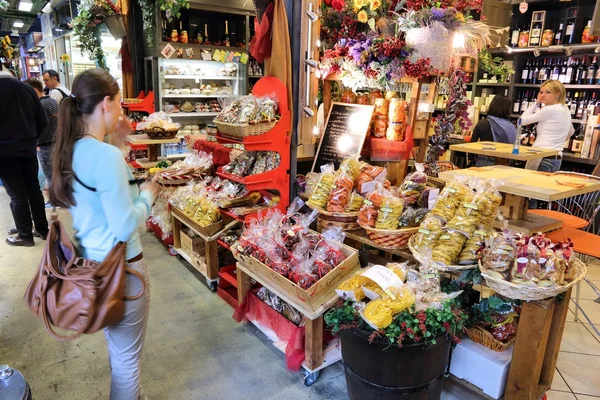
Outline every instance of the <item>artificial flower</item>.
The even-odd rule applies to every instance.
[[[365,5],[368,0],[354,0],[354,7],[359,10],[365,6]]]
[[[465,22],[465,17],[463,13],[462,12],[458,12],[455,14],[455,18],[460,21],[463,22]]]
[[[332,0],[324,0],[326,5],[329,6],[331,6],[332,2]]]
[[[371,0],[370,5],[371,10],[374,11],[378,10],[381,6],[381,0]]]
[[[332,0],[332,2],[331,4],[334,9],[339,12],[341,12],[345,6],[345,1],[343,0]]]
[[[362,23],[367,23],[368,19],[368,15],[367,15],[366,11],[362,10],[358,13],[357,17],[358,21]]]

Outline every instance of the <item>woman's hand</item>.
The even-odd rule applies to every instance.
[[[156,198],[158,195],[160,190],[160,186],[157,182],[158,177],[154,176],[153,178],[147,181],[140,185],[140,189],[149,191]]]
[[[131,130],[131,125],[128,120],[126,116],[122,114],[118,121],[114,131],[109,137],[109,143],[113,144],[121,149],[127,148],[127,139],[126,141],[127,136],[131,134],[132,128]]]

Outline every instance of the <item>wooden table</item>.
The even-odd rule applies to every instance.
[[[140,159],[135,161],[144,168],[149,168],[155,166],[156,162],[158,162],[158,158],[160,151],[160,144],[176,143],[180,143],[181,139],[177,137],[170,139],[163,139],[157,140],[149,138],[147,134],[138,134],[134,135],[127,135],[127,141],[132,145],[148,145],[148,159]]]
[[[555,150],[540,148],[534,148],[527,146],[520,146],[519,154],[512,154],[513,145],[511,144],[492,142],[474,142],[470,143],[454,144],[449,147],[451,151],[461,152],[487,156],[496,158],[496,164],[501,165],[507,165],[509,159],[511,160],[526,161],[540,159],[546,157],[554,156],[559,154],[559,150]]]
[[[535,199],[550,202],[582,194],[600,190],[600,181],[571,176],[567,176],[504,166],[497,165],[488,167],[476,167],[467,169],[439,172],[439,179],[448,180],[456,176],[460,175],[491,179],[496,179],[502,181],[503,185],[498,188],[505,196],[504,204],[500,212],[509,220],[509,228],[529,234],[537,232],[546,232],[562,227],[562,221],[550,218],[527,213],[528,207],[528,199]]]

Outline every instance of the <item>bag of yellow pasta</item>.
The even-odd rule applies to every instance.
[[[361,171],[362,163],[354,158],[346,158],[341,162],[340,167],[338,171],[346,171],[351,177],[354,182]]]
[[[475,190],[473,196],[466,196],[457,209],[453,218],[447,223],[447,228],[456,230],[464,234],[469,237],[478,225],[483,223],[488,220],[493,208],[493,204],[486,191],[487,186],[484,180],[473,180],[471,183]]]
[[[355,273],[355,275],[347,279],[338,285],[336,292],[340,297],[355,301],[360,301],[365,298],[365,294],[362,288],[365,280],[361,278],[360,274],[362,274],[363,270],[360,270]]]
[[[407,285],[400,288],[393,287],[389,288],[382,294],[381,298],[370,301],[366,306],[362,313],[363,317],[368,324],[377,329],[386,329],[393,321],[394,315],[398,314],[412,306],[415,301],[415,295]]]
[[[347,207],[345,211],[348,212],[358,212],[363,204],[364,200],[364,196],[363,198],[358,192],[354,191],[350,194],[350,198]]]
[[[464,246],[459,256],[458,260],[460,265],[467,265],[476,264],[480,256],[479,251],[482,247],[488,234],[487,230],[482,226],[477,229],[471,235],[466,241]]]
[[[473,192],[465,182],[465,179],[461,177],[457,177],[457,179],[448,182],[440,194],[433,208],[429,214],[439,217],[445,222],[447,222],[453,218],[458,206]]]
[[[383,199],[378,214],[376,223],[375,228],[380,229],[385,229],[392,230],[398,228],[398,221],[404,209],[404,203],[400,198],[391,196]]]
[[[308,201],[307,200],[307,205],[313,208],[325,210],[331,192],[334,186],[335,176],[334,168],[333,164],[328,164],[321,167],[322,172]]]
[[[446,230],[439,238],[432,252],[432,260],[446,265],[453,265],[458,259],[458,257],[466,241],[467,237],[463,234],[454,230]]]
[[[438,218],[429,214],[421,224],[418,230],[411,239],[411,242],[416,251],[423,254],[429,253],[433,250],[434,246],[443,232],[443,222]]]
[[[381,301],[389,307],[393,315],[395,315],[409,308],[414,304],[415,300],[415,296],[412,290],[407,286],[403,286],[399,288],[395,287],[391,287],[384,291],[381,297]]]

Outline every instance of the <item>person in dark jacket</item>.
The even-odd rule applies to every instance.
[[[505,143],[513,144],[516,137],[516,127],[509,119],[512,107],[512,101],[507,97],[500,95],[496,95],[491,103],[488,111],[487,118],[482,118],[475,127],[470,142],[483,141]],[[495,165],[495,157],[477,156],[476,166],[481,167]]]
[[[6,243],[13,246],[33,246],[32,216],[37,235],[44,240],[48,232],[48,225],[44,205],[44,200],[37,177],[39,168],[36,153],[36,138],[43,133],[48,123],[48,119],[37,94],[32,87],[16,79],[7,69],[0,64],[0,120],[3,124],[0,134],[0,158],[3,164],[0,170],[0,178],[11,200],[10,205],[16,227],[8,232],[17,236],[7,237]]]
[[[42,134],[38,136],[37,140],[38,150],[38,161],[40,162],[42,170],[46,178],[46,185],[49,189],[51,182],[52,165],[51,158],[52,149],[55,139],[57,126],[59,105],[56,101],[47,95],[44,94],[42,82],[38,79],[32,78],[26,80],[25,83],[29,84],[34,89],[40,100],[49,122],[48,125]],[[53,207],[45,207],[49,208]]]

